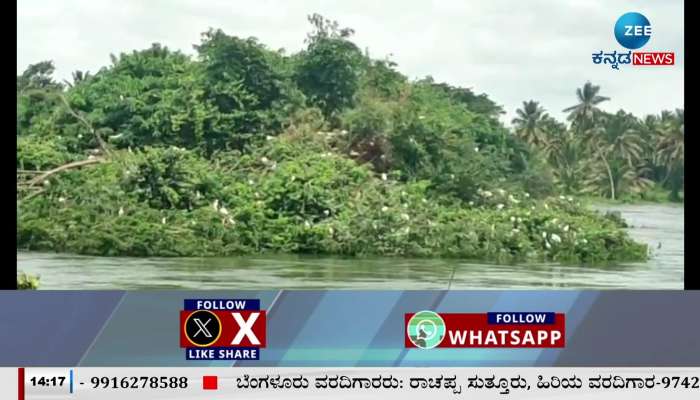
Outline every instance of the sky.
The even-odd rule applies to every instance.
[[[564,120],[563,109],[576,103],[576,89],[589,80],[602,88],[600,94],[612,98],[600,107],[611,112],[621,109],[641,115],[684,107],[683,71],[684,67],[684,9],[682,0],[629,1],[625,0],[385,0],[307,1],[289,0],[60,0],[23,0],[18,3],[17,74],[30,64],[49,59],[55,62],[57,79],[70,79],[72,70],[96,71],[110,63],[109,55],[146,48],[155,42],[194,55],[193,45],[199,42],[201,33],[212,27],[240,37],[255,37],[272,49],[285,48],[289,53],[300,50],[311,27],[305,16],[316,12],[356,31],[353,41],[375,58],[388,58],[397,63],[399,71],[413,79],[430,75],[437,81],[470,88],[478,93],[485,93],[507,111],[502,120],[508,124],[524,100],[536,99],[553,117]],[[676,65],[647,67],[621,66],[620,70],[592,63],[591,53],[602,51],[624,50],[615,39],[612,28],[619,17],[629,11],[641,12],[649,19],[652,27],[652,38],[640,51],[671,51],[676,53]]]

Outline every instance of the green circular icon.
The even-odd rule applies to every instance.
[[[437,313],[430,311],[422,311],[413,315],[409,321],[407,326],[407,330],[410,341],[416,346],[423,349],[431,349],[439,345],[444,338],[446,329],[444,321]]]

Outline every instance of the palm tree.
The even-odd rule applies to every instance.
[[[67,87],[71,88],[77,85],[82,82],[84,82],[91,78],[92,76],[89,71],[84,72],[80,70],[75,70],[77,71],[72,72],[72,82],[69,81],[64,79],[64,83],[65,83]]]
[[[570,130],[553,129],[546,130],[547,134],[543,150],[544,154],[549,162],[554,167],[553,172],[556,183],[567,193],[577,193],[584,178],[585,164],[583,159],[584,153],[579,139]]]
[[[620,110],[615,115],[600,112],[596,125],[586,130],[583,139],[585,147],[592,152],[601,164],[602,168],[595,168],[596,171],[606,171],[607,179],[605,192],[613,199],[624,190],[618,185],[642,178],[635,175],[641,170],[639,166],[643,151],[642,140],[639,131],[639,121],[632,115]],[[635,189],[644,187],[648,182],[639,180],[639,184],[626,184],[626,188]],[[625,168],[621,163],[627,164]]]
[[[533,146],[543,143],[542,123],[548,116],[543,108],[539,106],[539,103],[533,100],[523,102],[523,108],[516,110],[517,117],[512,120],[512,122],[515,126],[515,131],[517,135],[527,143]]]
[[[645,177],[643,167],[636,165],[631,165],[621,158],[617,158],[603,163],[591,162],[589,165],[588,177],[585,182],[585,191],[591,192],[615,199],[617,194],[628,192],[629,193],[638,193],[650,187],[653,182]]]
[[[640,122],[632,114],[628,114],[621,110],[614,115],[610,115],[605,119],[605,123],[601,132],[604,135],[604,139],[609,146],[609,150],[613,155],[621,158],[626,161],[629,165],[637,164],[642,159],[643,149],[642,133],[640,131]]]
[[[587,81],[583,87],[577,89],[577,96],[579,100],[579,103],[563,110],[565,112],[569,113],[568,119],[572,122],[572,126],[576,126],[580,133],[591,127],[599,112],[597,105],[602,102],[609,100],[610,98],[598,95],[601,86],[596,86]]]
[[[665,113],[662,114],[662,127],[660,131],[661,135],[657,145],[657,151],[660,160],[664,162],[667,170],[667,175],[664,181],[670,185],[671,192],[670,197],[672,201],[680,201],[679,193],[683,186],[684,170],[684,110],[677,109],[675,114]]]

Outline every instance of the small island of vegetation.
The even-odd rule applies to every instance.
[[[504,110],[485,95],[425,78],[411,81],[390,61],[371,58],[350,40],[353,31],[313,14],[305,49],[294,54],[270,50],[253,38],[242,39],[214,29],[204,33],[195,59],[157,44],[147,49],[112,57],[112,64],[93,74],[76,71],[72,82],[55,82],[51,61],[31,65],[17,80],[18,248],[97,255],[154,256],[212,256],[268,252],[465,258],[504,262],[535,260],[589,262],[646,259],[648,246],[633,241],[624,230],[624,221],[592,211],[579,199],[584,195],[621,199],[680,200],[683,186],[683,111],[639,118],[623,111],[611,115],[597,108],[605,99],[591,82],[578,89],[578,103],[569,109],[568,125],[549,117],[536,101],[524,102],[511,130],[498,121]]]

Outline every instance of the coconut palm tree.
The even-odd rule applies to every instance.
[[[607,97],[597,95],[600,90],[600,86],[595,86],[590,82],[586,82],[583,87],[577,89],[577,96],[580,103],[562,110],[565,112],[569,113],[568,118],[580,133],[590,128],[593,124],[599,112],[597,105],[610,99]]]
[[[580,144],[580,140],[569,130],[555,130],[547,130],[548,134],[544,145],[543,152],[550,164],[554,167],[553,170],[554,179],[558,186],[566,193],[577,193],[580,189],[581,183],[584,178],[585,167],[583,147]]]
[[[71,88],[77,85],[82,82],[84,82],[91,78],[92,76],[89,71],[84,72],[80,70],[75,70],[77,71],[72,72],[72,82],[64,79],[63,81],[68,88]]]
[[[684,110],[677,109],[674,115],[667,113],[662,115],[662,127],[660,131],[661,135],[657,145],[657,152],[660,158],[665,164],[667,171],[667,176],[664,181],[670,186],[671,191],[670,198],[674,201],[680,201],[679,193],[683,186],[684,168]]]
[[[588,176],[584,184],[584,190],[590,192],[609,197],[614,200],[620,193],[638,193],[647,189],[654,183],[652,181],[644,177],[644,167],[636,165],[631,165],[620,157],[603,163],[597,162],[593,160],[589,163]]]
[[[515,126],[515,134],[532,146],[540,145],[543,141],[542,123],[548,116],[543,108],[534,100],[524,101],[521,109],[516,110],[517,117],[512,120],[512,122]]]
[[[607,114],[600,128],[594,131],[601,135],[601,139],[609,146],[608,150],[613,156],[622,158],[630,165],[636,164],[641,160],[643,153],[643,143],[640,128],[640,124],[636,117],[621,110],[614,115]]]

